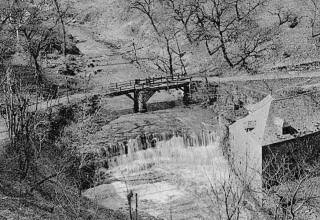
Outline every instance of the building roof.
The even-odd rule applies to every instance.
[[[296,138],[298,136],[302,136],[319,131],[320,125],[320,94],[314,93],[308,93],[290,97],[275,98],[269,95],[260,102],[253,105],[247,106],[250,113],[246,117],[241,119],[236,122],[237,126],[232,126],[237,129],[248,129],[248,123],[255,121],[259,121],[261,123],[256,123],[255,127],[248,130],[246,134],[257,141],[262,146],[268,145]],[[288,127],[295,132],[292,133],[284,134],[283,127]]]
[[[315,93],[309,93],[296,96],[276,99],[271,104],[264,134],[264,138],[263,145],[267,145],[278,142],[294,138],[298,136],[302,136],[319,131],[320,119],[320,98],[319,94]],[[287,126],[290,126],[297,131],[297,134],[287,134],[283,135],[282,130],[279,130],[279,126],[276,121],[280,119],[283,120]]]
[[[268,108],[268,104],[269,105],[271,101],[273,101],[274,98],[270,95],[269,95],[264,98],[264,99],[257,103],[253,104],[248,104],[246,107],[247,110],[251,113],[255,112],[256,111],[261,108]]]

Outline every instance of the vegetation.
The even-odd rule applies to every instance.
[[[261,27],[255,19],[255,15],[261,10],[266,1],[236,1],[232,2],[226,1],[162,1],[152,0],[150,1],[139,0],[131,2],[131,8],[138,11],[148,19],[154,32],[154,36],[160,44],[160,48],[163,48],[163,57],[156,55],[150,58],[160,71],[173,75],[177,71],[183,74],[187,74],[187,70],[185,61],[183,57],[186,53],[185,49],[194,45],[204,44],[210,57],[217,54],[222,56],[229,67],[238,67],[249,69],[251,65],[257,63],[257,60],[267,53],[267,49],[271,48],[272,38],[276,35],[272,27]]]
[[[143,178],[150,169],[155,173],[160,172],[159,182],[173,183],[189,190],[186,194],[199,202],[200,210],[208,218],[235,220],[247,217],[254,219],[305,219],[319,215],[319,162],[307,163],[317,153],[312,152],[299,158],[273,154],[266,163],[263,173],[265,186],[258,191],[249,182],[252,177],[238,173],[231,160],[231,171],[224,158],[216,156],[222,152],[228,157],[228,128],[225,124],[221,125],[219,132],[207,134],[207,146],[187,148],[181,139],[175,137],[170,141],[180,140],[173,143],[167,142],[162,146],[123,156],[106,159],[108,147],[97,150],[90,147],[88,139],[98,132],[103,133],[103,126],[121,114],[115,113],[104,121],[96,114],[102,109],[99,96],[87,97],[78,103],[67,101],[56,109],[50,105],[60,89],[48,79],[49,68],[44,65],[50,54],[68,73],[71,61],[80,63],[79,49],[75,49],[68,31],[70,20],[76,22],[76,9],[82,1],[52,0],[7,0],[0,3],[1,114],[3,118],[0,123],[8,126],[8,143],[0,147],[0,194],[10,198],[12,212],[16,212],[18,217],[25,216],[28,206],[42,213],[31,218],[52,219],[138,219],[132,211],[131,200],[135,197],[130,188],[138,188],[140,181],[144,187],[149,187]],[[133,28],[129,50],[119,54],[129,60],[141,70],[147,70],[149,74],[173,75],[177,74],[186,75],[214,72],[219,68],[222,73],[230,70],[256,73],[267,64],[267,60],[272,56],[289,58],[294,53],[286,51],[285,37],[304,24],[309,24],[307,45],[318,50],[320,36],[319,3],[314,0],[294,0],[306,5],[300,12],[284,3],[267,0],[131,0],[121,2],[127,8],[133,24],[127,26]],[[100,184],[112,182],[112,171],[118,174],[117,181],[125,181],[126,195],[130,206],[129,210],[113,211],[101,208],[95,201],[88,201],[83,195],[84,191]],[[213,107],[213,118],[223,111],[231,114],[228,123],[245,112],[235,113],[229,106],[242,106],[227,83],[221,92],[207,81],[202,85],[197,85],[199,91],[195,94],[203,103],[203,107]],[[117,47],[113,43],[105,42],[112,53],[108,55],[107,65],[112,66],[121,45]],[[256,90],[267,90],[272,93],[277,82],[255,82]],[[28,71],[19,72],[16,62],[32,71],[33,82],[24,81]],[[296,81],[291,90],[285,90],[287,94],[295,95],[305,92]],[[87,69],[95,68],[102,59],[91,58]],[[143,126],[134,123],[135,129],[142,133],[143,127],[150,122],[143,116]],[[108,163],[112,160],[120,164],[116,171]],[[215,175],[218,166],[224,173],[223,177]],[[138,19],[141,28],[134,32],[134,24]],[[147,209],[150,204],[141,199],[141,206]],[[194,143],[203,143],[197,135],[193,138]],[[89,13],[80,23],[90,22]],[[132,178],[132,174],[143,176],[137,180]],[[174,209],[170,206],[164,206],[168,213]],[[92,74],[97,74],[103,70],[94,69]],[[69,82],[78,78],[66,77]],[[139,208],[139,217],[145,217]],[[48,86],[55,91],[45,91]],[[164,217],[173,219],[171,213]],[[27,62],[18,61],[22,56]],[[292,68],[306,68],[300,65]],[[100,36],[98,31],[93,38]],[[315,67],[320,63],[312,62]],[[69,75],[77,75],[72,71]]]
[[[27,214],[23,211],[29,207],[39,211],[44,219],[63,218],[87,219],[91,215],[89,210],[94,210],[94,214],[103,218],[107,215],[103,210],[99,211],[99,207],[85,200],[81,195],[82,190],[91,186],[95,172],[92,162],[88,163],[78,151],[67,143],[62,141],[61,136],[65,127],[75,120],[77,110],[76,106],[70,105],[59,108],[57,112],[53,112],[49,103],[54,94],[49,96],[47,102],[41,102],[43,96],[47,96],[43,87],[48,86],[48,81],[45,77],[45,72],[42,68],[41,64],[44,58],[44,54],[51,53],[56,50],[66,55],[67,44],[64,23],[64,15],[61,8],[62,1],[5,1],[1,2],[1,26],[0,30],[2,71],[1,88],[2,113],[1,127],[8,126],[9,143],[1,147],[0,159],[1,165],[0,174],[0,195],[8,195],[11,190],[10,198],[15,197],[19,199],[17,205],[12,207],[18,218]],[[25,83],[27,72],[18,72],[13,61],[18,54],[30,56],[30,64],[34,79]],[[63,40],[59,39],[61,35],[57,24],[57,20],[62,24]],[[57,13],[53,13],[53,7],[56,7]],[[38,218],[35,212],[33,218]],[[63,46],[58,45],[62,42]]]

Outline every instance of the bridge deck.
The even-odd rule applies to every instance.
[[[176,76],[164,77],[155,77],[151,78],[139,79],[128,81],[117,83],[113,83],[109,84],[107,88],[105,93],[106,95],[115,96],[127,94],[133,92],[144,90],[152,91],[157,91],[161,90],[178,88],[189,84],[191,80],[191,77],[189,77],[178,75],[174,75]]]

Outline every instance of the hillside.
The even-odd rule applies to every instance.
[[[319,54],[319,50],[317,46],[317,37],[312,37],[311,19],[313,15],[313,10],[311,1],[294,0],[278,1],[274,0],[268,2],[255,17],[261,26],[274,26],[277,33],[272,39],[273,45],[272,51],[262,62],[259,66],[259,71],[266,71],[272,68],[282,66],[293,65],[317,61]],[[81,1],[77,0],[75,6],[74,11],[82,11],[74,21],[75,24],[88,28],[94,35],[98,39],[108,44],[112,44],[120,48],[120,51],[124,52],[124,56],[128,56],[132,58],[132,53],[126,54],[127,51],[133,51],[132,43],[135,42],[138,55],[142,59],[151,56],[155,53],[159,53],[162,49],[153,44],[151,36],[153,31],[149,19],[137,11],[130,8],[129,1],[114,1],[110,0],[106,1]],[[212,56],[208,54],[203,44],[189,46],[187,42],[181,40],[181,48],[187,53],[184,57],[190,73],[194,73],[206,71],[208,75],[213,75],[222,73],[226,74],[226,71],[220,68],[230,69],[227,72],[234,73],[240,70],[234,71],[225,66],[220,54]],[[279,26],[279,19],[277,13],[280,11],[282,18],[287,14],[297,18],[297,23],[295,27],[290,27],[290,21]],[[160,72],[153,67],[153,74]]]
[[[1,116],[13,115],[21,125],[16,127],[17,133],[9,139],[5,117],[0,120],[1,141],[0,152],[0,219],[135,219],[129,215],[138,214],[140,219],[269,219],[263,215],[277,216],[279,207],[284,203],[276,192],[270,191],[274,197],[268,210],[261,210],[247,192],[247,185],[241,181],[230,161],[228,141],[228,125],[249,114],[246,105],[258,102],[270,93],[279,98],[319,91],[320,45],[320,36],[314,36],[320,23],[314,16],[314,7],[311,0],[269,0],[253,9],[253,13],[241,18],[241,12],[236,15],[224,15],[225,22],[216,22],[217,14],[237,11],[228,4],[246,1],[196,1],[190,0],[140,1],[152,4],[150,15],[155,20],[153,25],[147,15],[131,6],[138,0],[60,0],[61,5],[68,9],[66,14],[67,48],[61,50],[62,40],[61,26],[57,25],[48,43],[33,61],[31,43],[25,39],[18,48],[12,43],[15,53],[3,62],[0,71],[2,79],[1,106]],[[190,90],[189,103],[184,104],[182,87],[169,90],[169,86],[154,93],[147,104],[148,112],[140,113],[133,112],[133,101],[138,83],[133,83],[134,94],[113,96],[107,94],[110,84],[149,77],[168,76],[175,74],[185,74],[193,77],[187,85]],[[173,13],[189,11],[198,13],[191,16],[191,25],[182,28]],[[248,4],[236,9],[245,14],[246,8],[261,0],[250,0]],[[19,108],[13,108],[12,95],[16,95]],[[216,13],[210,11],[216,2],[221,3]],[[15,39],[14,25],[10,24],[7,28]],[[21,26],[20,34],[22,39],[29,37]],[[45,24],[55,14],[49,14],[41,25]],[[39,0],[30,2],[32,11]],[[37,85],[38,73],[44,81]],[[31,24],[38,31],[44,27]],[[219,34],[216,29],[222,23]],[[41,68],[35,68],[37,60]],[[43,38],[35,37],[36,43]],[[312,18],[316,24],[312,28]],[[11,79],[11,69],[15,76]],[[184,6],[179,8],[175,2]],[[301,216],[306,217],[307,210]]]

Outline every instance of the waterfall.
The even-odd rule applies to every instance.
[[[205,147],[217,147],[219,142],[219,138],[216,133],[208,129],[204,129],[199,132],[186,133],[176,132],[172,133],[150,134],[142,134],[137,136],[136,138],[109,146],[108,147],[109,157],[108,162],[108,166],[112,166],[111,167],[130,163],[138,160],[142,161],[147,160],[164,160],[165,158],[177,156],[182,160],[184,156],[186,157],[192,157],[192,153],[198,153],[196,148]],[[186,149],[194,149],[191,151]]]

